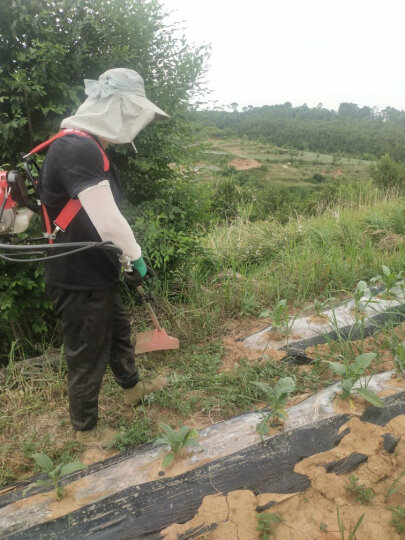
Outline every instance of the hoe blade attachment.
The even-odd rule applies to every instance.
[[[148,352],[163,350],[178,349],[179,347],[179,340],[176,338],[168,335],[166,331],[162,327],[160,330],[156,329],[142,332],[136,334],[136,340],[135,353],[140,354]]]

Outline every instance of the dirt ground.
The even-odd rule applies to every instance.
[[[356,534],[357,540],[393,540],[404,538],[389,524],[392,518],[391,507],[405,504],[405,481],[398,482],[396,491],[389,495],[395,479],[405,470],[405,415],[394,418],[384,428],[364,422],[355,417],[341,428],[340,433],[349,427],[350,432],[343,438],[338,446],[329,451],[320,453],[303,460],[296,465],[295,472],[309,476],[312,486],[302,493],[284,495],[271,493],[257,495],[247,490],[232,491],[225,496],[220,493],[205,497],[198,512],[192,520],[183,524],[174,524],[163,531],[165,540],[177,540],[187,531],[200,529],[202,534],[192,538],[215,540],[252,540],[265,538],[257,529],[260,517],[269,512],[280,516],[280,523],[274,527],[273,537],[279,540],[338,540],[342,538],[339,528],[337,510],[347,533],[355,527],[359,519],[364,516]],[[355,452],[368,455],[368,460],[352,472],[341,475],[326,472],[325,465],[348,456]],[[356,493],[347,489],[350,484],[349,474],[358,478],[357,484],[373,489],[371,501],[357,500]],[[384,450],[382,436],[388,433],[399,441],[393,454]],[[268,510],[257,512],[270,503],[274,503]]]
[[[338,510],[347,534],[362,519],[355,537],[359,540],[395,540],[402,537],[391,525],[392,516],[391,507],[405,506],[405,479],[400,476],[405,470],[405,415],[395,418],[383,427],[361,422],[358,417],[364,410],[365,404],[354,397],[349,404],[336,399],[336,412],[349,413],[354,417],[339,431],[350,430],[333,449],[302,460],[295,467],[295,472],[308,476],[311,480],[311,487],[302,493],[290,494],[265,493],[255,494],[248,490],[238,490],[225,495],[218,493],[204,498],[199,510],[192,520],[183,524],[173,524],[164,531],[164,539],[169,540],[179,540],[186,531],[195,530],[194,539],[225,540],[257,540],[266,538],[257,529],[260,520],[270,513],[277,516],[280,522],[274,525],[274,534],[269,538],[308,540],[316,539],[337,540],[342,539],[338,522]],[[259,320],[253,318],[242,321],[230,321],[227,326],[221,365],[218,370],[225,371],[236,369],[239,362],[244,358],[253,363],[264,361],[259,352],[249,351],[238,340],[259,330],[269,323],[266,319]],[[352,342],[351,347],[359,352],[373,351],[379,354],[378,371],[385,371],[393,368],[393,354],[387,350],[386,336],[382,334],[359,342]],[[341,475],[326,472],[325,465],[349,456],[354,453],[366,454],[367,461],[351,472]],[[357,477],[357,483],[373,490],[369,504],[357,500],[354,493],[348,489],[350,473]],[[103,460],[118,452],[110,450],[88,449],[79,458],[87,465]],[[55,502],[52,507],[52,518],[78,508],[68,487],[68,496],[62,504]],[[54,410],[54,422],[50,422],[50,418],[38,417],[36,426],[29,426],[29,431],[53,427],[54,436],[58,435],[59,411]],[[307,348],[306,355],[311,358],[331,358],[335,344]],[[212,419],[196,414],[186,422],[200,429],[223,418]],[[391,453],[384,449],[382,435],[390,434],[397,442],[395,450]],[[183,464],[176,460],[166,472],[166,476],[176,476],[185,472]],[[150,481],[160,477],[161,463],[160,459],[150,465]],[[285,356],[284,351],[265,351],[276,363]],[[405,339],[405,322],[394,330],[400,340]],[[310,395],[295,395],[289,402],[288,406],[298,403]],[[160,416],[166,412],[156,407],[156,415]],[[34,497],[53,497],[53,494],[42,494]],[[308,370],[311,366],[304,365],[299,369]],[[392,381],[394,393],[396,380],[395,376]]]
[[[228,166],[232,166],[233,167],[237,170],[247,170],[253,168],[261,167],[262,165],[261,163],[254,159],[240,158],[235,158],[228,163]]]

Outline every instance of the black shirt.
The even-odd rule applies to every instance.
[[[76,198],[80,192],[106,179],[108,180],[116,203],[120,207],[121,193],[120,182],[114,166],[110,163],[110,171],[104,172],[102,153],[95,141],[87,137],[69,134],[53,142],[50,147],[40,173],[39,188],[41,200],[46,208],[52,223],[68,201],[72,198]],[[117,254],[100,249],[90,249],[76,255],[71,255],[45,262],[45,280],[47,284],[66,289],[87,290],[108,288],[119,281],[120,271],[121,266]],[[90,241],[101,241],[100,237],[83,208],[78,213],[64,232],[59,231],[56,236],[55,243],[60,243]]]

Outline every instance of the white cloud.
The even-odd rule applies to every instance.
[[[189,42],[212,44],[211,66],[207,77],[212,93],[210,97],[224,103],[235,101],[243,105],[256,105],[280,103],[291,101],[295,106],[304,103],[314,106],[321,102],[328,107],[336,109],[341,101],[349,101],[364,105],[384,107],[388,105],[405,110],[405,2],[401,0],[253,0],[162,0],[165,8],[178,10],[172,19],[183,21]]]

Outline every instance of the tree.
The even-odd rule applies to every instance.
[[[165,25],[165,14],[158,0],[39,0],[11,0],[0,4],[0,161],[14,162],[21,151],[27,151],[58,129],[62,117],[70,115],[84,98],[83,78],[97,78],[105,70],[115,67],[127,67],[135,69],[143,76],[148,97],[171,115],[170,127],[160,130],[159,146],[164,145],[164,152],[171,160],[173,152],[183,148],[183,130],[177,128],[183,123],[190,99],[201,91],[207,56],[207,47],[193,47],[187,44],[185,38],[177,35],[174,27]],[[175,132],[177,137],[163,137],[163,133]],[[150,155],[156,155],[153,148]]]
[[[195,185],[189,184],[168,167],[169,163],[184,160],[190,133],[190,99],[204,92],[204,77],[208,48],[190,46],[178,32],[176,26],[167,26],[165,14],[159,0],[0,0],[0,163],[16,164],[21,151],[26,152],[58,130],[62,118],[71,115],[84,99],[83,78],[96,79],[102,72],[114,67],[133,68],[144,77],[147,96],[172,116],[169,121],[152,124],[136,138],[140,159],[134,160],[131,148],[117,147],[114,159],[124,172],[123,181],[129,199],[133,202],[144,202],[131,222],[135,229],[137,237],[153,265],[168,270],[185,263],[194,247],[197,228],[195,222],[204,218],[199,203],[205,199]],[[40,334],[46,335],[49,316],[49,304],[44,294],[40,266],[6,265],[0,260],[0,335],[0,354],[9,352],[11,341],[25,338],[34,345]]]

